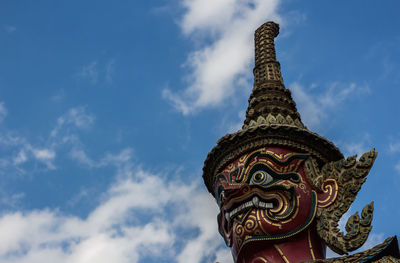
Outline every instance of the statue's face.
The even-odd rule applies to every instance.
[[[220,207],[220,213],[218,217],[219,230],[226,242],[232,249],[234,257],[238,256],[242,247],[251,242],[278,240],[288,238],[306,229],[314,219],[318,202],[316,193],[312,188],[305,175],[304,162],[310,156],[306,154],[296,153],[288,149],[272,148],[261,148],[249,153],[244,154],[227,166],[217,177],[215,193],[217,201]]]

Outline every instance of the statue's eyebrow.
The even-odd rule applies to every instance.
[[[291,154],[288,158],[280,159],[275,156],[271,154],[258,152],[255,152],[248,157],[247,160],[244,165],[244,168],[247,168],[252,160],[255,158],[253,157],[262,157],[267,158],[274,162],[275,163],[280,165],[285,166],[292,162],[293,160],[297,159],[301,159],[305,160],[309,158],[309,154]]]

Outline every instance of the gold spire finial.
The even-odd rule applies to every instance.
[[[291,92],[285,88],[280,69],[280,64],[276,59],[276,54],[275,50],[274,39],[279,33],[279,25],[273,22],[266,22],[255,31],[255,66],[253,71],[254,75],[254,87],[251,95],[249,99],[249,105],[246,114],[246,119],[244,122],[243,129],[261,124],[279,124],[295,126],[301,128],[305,128],[301,121],[300,115],[297,111],[295,103],[291,96]]]
[[[278,36],[279,32],[279,25],[273,22],[266,22],[255,31],[255,69],[267,63],[274,62],[276,63],[276,55],[274,43],[274,38]]]

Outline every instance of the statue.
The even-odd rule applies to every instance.
[[[365,242],[372,227],[373,203],[367,204],[360,214],[356,213],[350,217],[346,225],[346,234],[340,231],[338,223],[343,214],[348,210],[365,180],[377,155],[374,149],[362,155],[357,161],[356,155],[345,159],[339,149],[326,139],[308,130],[303,124],[289,90],[285,88],[280,70],[280,64],[276,59],[274,39],[279,34],[279,25],[273,22],[267,22],[255,31],[255,52],[254,85],[242,130],[232,134],[228,134],[221,138],[208,155],[203,168],[203,178],[208,189],[214,196],[220,208],[218,219],[219,231],[226,243],[231,249],[235,263],[296,262],[400,262],[396,237],[387,239],[384,243],[366,251],[333,259],[325,259],[327,246],[335,252],[342,255],[360,248]]]

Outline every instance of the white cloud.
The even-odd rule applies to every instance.
[[[53,163],[54,160],[56,155],[55,151],[52,149],[48,149],[44,148],[40,149],[31,148],[31,152],[32,152],[34,157],[38,160],[46,164],[47,168],[51,169],[55,169],[55,165]]]
[[[16,172],[18,174],[24,174],[26,169],[30,164],[38,162],[44,164],[44,168],[52,170],[56,168],[54,163],[57,156],[57,151],[66,148],[71,152],[71,156],[76,160],[80,160],[80,162],[85,162],[84,157],[83,146],[79,140],[78,131],[90,129],[94,123],[95,119],[94,115],[87,112],[85,107],[75,107],[70,109],[64,114],[58,118],[54,128],[51,131],[49,137],[45,139],[41,138],[37,140],[30,140],[12,131],[4,130],[0,136],[0,144],[3,151],[4,155],[0,157],[0,174],[12,174]],[[3,103],[0,103],[0,119],[7,114]],[[31,174],[37,169],[43,170],[43,166],[34,165],[28,169]],[[102,160],[103,163],[108,160]],[[89,158],[86,162],[90,162]]]
[[[108,83],[112,83],[113,81],[113,77],[115,70],[115,60],[113,59],[106,64],[105,69],[105,79]]]
[[[2,144],[6,146],[16,146],[25,143],[25,139],[21,137],[11,133],[2,133],[4,134],[0,134],[0,144]]]
[[[0,202],[3,207],[7,207],[15,209],[15,208],[20,207],[21,199],[22,201],[25,196],[25,194],[23,193],[18,193],[8,194],[3,191],[1,191],[0,196]]]
[[[377,245],[382,243],[385,239],[385,234],[383,233],[370,233],[370,234],[367,240],[363,246],[357,251],[361,251],[359,252],[364,251],[373,247]]]
[[[359,157],[364,153],[367,152],[367,148],[365,146],[363,142],[360,142],[356,143],[349,143],[344,146],[344,152],[346,156],[356,155],[355,154]]]
[[[199,42],[200,48],[192,52],[188,57],[185,66],[189,68],[191,72],[186,78],[188,85],[184,92],[175,93],[167,89],[163,89],[163,96],[174,104],[175,108],[184,114],[188,114],[207,107],[217,106],[230,96],[234,94],[237,87],[237,80],[250,77],[252,56],[253,56],[253,34],[255,29],[264,22],[271,19],[279,22],[280,18],[277,13],[278,0],[250,0],[246,1],[232,0],[213,1],[209,0],[183,0],[182,4],[186,11],[180,24],[183,32]]]
[[[50,98],[52,102],[56,103],[61,101],[65,98],[66,94],[64,89],[60,89],[54,94],[56,95],[54,95]]]
[[[395,153],[400,152],[400,142],[398,141],[396,142],[391,142],[389,145],[389,152],[391,153]]]
[[[93,84],[96,84],[98,80],[98,76],[99,74],[98,70],[97,61],[93,61],[87,65],[83,66],[78,73],[78,76],[82,78],[87,79]]]
[[[217,256],[223,258],[219,261],[225,263],[224,259],[229,252],[222,246],[223,242],[218,232],[216,219],[217,207],[211,195],[201,186],[199,181],[189,184],[185,184],[179,180],[171,180],[166,176],[149,173],[134,165],[132,159],[133,150],[127,148],[115,154],[105,153],[98,159],[89,157],[79,139],[78,131],[92,127],[95,118],[82,107],[77,107],[69,110],[58,119],[55,127],[48,138],[37,143],[11,133],[5,133],[0,136],[0,144],[15,153],[4,160],[5,166],[28,167],[29,162],[37,161],[46,165],[47,169],[55,169],[54,162],[59,155],[58,150],[66,147],[72,157],[90,168],[97,169],[110,166],[116,168],[115,182],[102,196],[99,204],[89,212],[87,217],[83,218],[61,212],[62,208],[5,212],[0,215],[0,262],[23,263],[50,262],[73,263],[99,262],[132,263],[148,258],[167,258],[171,262],[188,262],[199,263]],[[0,202],[14,209],[24,195],[15,194],[8,197],[0,194]],[[72,201],[95,198],[82,188],[78,197]],[[33,174],[33,168],[28,171]]]
[[[217,260],[226,263],[229,253],[227,249],[222,248],[222,238],[218,235],[216,220],[217,207],[211,195],[200,189],[198,183],[184,184],[174,180],[166,181],[165,176],[152,174],[132,165],[128,151],[122,151],[119,155],[108,158],[120,166],[116,182],[108,189],[99,205],[92,210],[86,218],[81,218],[49,209],[7,213],[0,216],[0,262],[23,263],[50,262],[73,263],[105,262],[126,263],[134,263],[149,257],[154,259],[161,258],[170,262],[184,262],[199,263],[208,258],[214,258],[218,256]],[[196,236],[183,236],[185,231],[197,232]],[[147,214],[151,215],[144,220],[140,217]]]
[[[111,58],[113,59],[110,59],[106,62],[99,62],[95,60],[86,65],[82,66],[79,70],[76,75],[79,79],[86,80],[90,81],[92,85],[99,83],[99,82],[103,83],[104,82],[110,84],[113,82],[113,79],[115,71],[115,59]]]
[[[0,123],[4,120],[8,113],[8,112],[4,104],[4,102],[0,102]]]
[[[89,129],[93,124],[95,120],[95,119],[94,115],[87,113],[85,107],[79,106],[80,107],[75,107],[70,109],[63,115],[57,119],[57,124],[55,128],[51,131],[51,136],[53,137],[57,136],[60,130],[65,130],[66,126],[73,126],[80,129]]]
[[[90,167],[93,167],[97,166],[92,159],[88,157],[86,153],[83,149],[76,147],[74,147],[70,152],[70,157],[75,160],[82,164],[86,165]]]
[[[105,156],[98,161],[96,161],[89,157],[85,151],[81,148],[79,146],[75,146],[70,152],[70,157],[75,160],[79,162],[79,163],[87,166],[90,168],[98,168],[110,165],[114,165],[118,167],[122,164],[131,160],[132,150],[128,148],[129,149],[125,149],[118,154],[116,155],[110,153],[106,153]]]
[[[21,148],[16,156],[13,157],[11,162],[14,166],[18,167],[33,158],[34,159],[42,163],[46,166],[47,169],[55,169],[54,161],[56,156],[56,153],[54,149],[50,148],[37,148],[33,147],[30,143],[25,142],[20,146]]]
[[[233,262],[233,258],[231,253],[230,250],[223,248],[224,249],[220,249],[216,252],[216,256],[217,262],[222,263],[231,263]]]
[[[222,134],[231,133],[238,132],[236,131],[241,130],[243,123],[244,118],[245,120],[246,114],[245,110],[242,110],[237,113],[237,117],[233,119],[234,118],[223,118],[220,122],[219,128],[219,132]]]
[[[367,133],[366,133],[363,135],[358,136],[358,140],[357,141],[349,142],[339,141],[335,143],[341,147],[338,148],[342,149],[344,155],[347,156],[357,155],[359,159],[364,153],[369,151],[373,148],[372,141],[369,134]]]
[[[304,89],[300,84],[295,82],[290,85],[289,89],[292,91],[293,97],[297,104],[297,108],[301,115],[303,123],[308,126],[314,127],[319,125],[320,122],[325,113],[323,111],[320,107],[320,103],[308,93]]]
[[[85,108],[83,107],[78,107],[76,108],[71,108],[64,117],[65,118],[61,121],[64,122],[74,124],[76,127],[81,128],[88,128],[93,124],[94,120],[95,119],[93,115],[89,114],[87,114]]]
[[[354,83],[343,83],[335,82],[330,84],[324,89],[322,93],[316,94],[311,93],[298,83],[295,82],[289,85],[289,89],[292,91],[293,97],[296,102],[298,110],[301,115],[303,123],[311,129],[311,130],[318,129],[322,121],[328,112],[336,108],[353,94],[365,94],[371,92],[368,86],[361,86]],[[316,90],[319,87],[313,84],[310,89]]]
[[[395,166],[395,170],[399,173],[400,173],[400,162],[398,162]]]
[[[17,152],[15,155],[6,154],[2,160],[2,169],[13,167],[20,173],[24,173],[24,170],[19,167],[31,160],[36,160],[45,165],[47,169],[55,169],[55,166],[53,162],[56,156],[56,153],[52,146],[45,145],[39,146],[34,146],[23,137],[15,136],[9,134],[0,136],[0,142],[3,148],[10,149]]]
[[[55,152],[53,150],[49,149],[33,149],[32,151],[34,155],[37,159],[46,161],[47,160],[53,160],[55,157]]]

